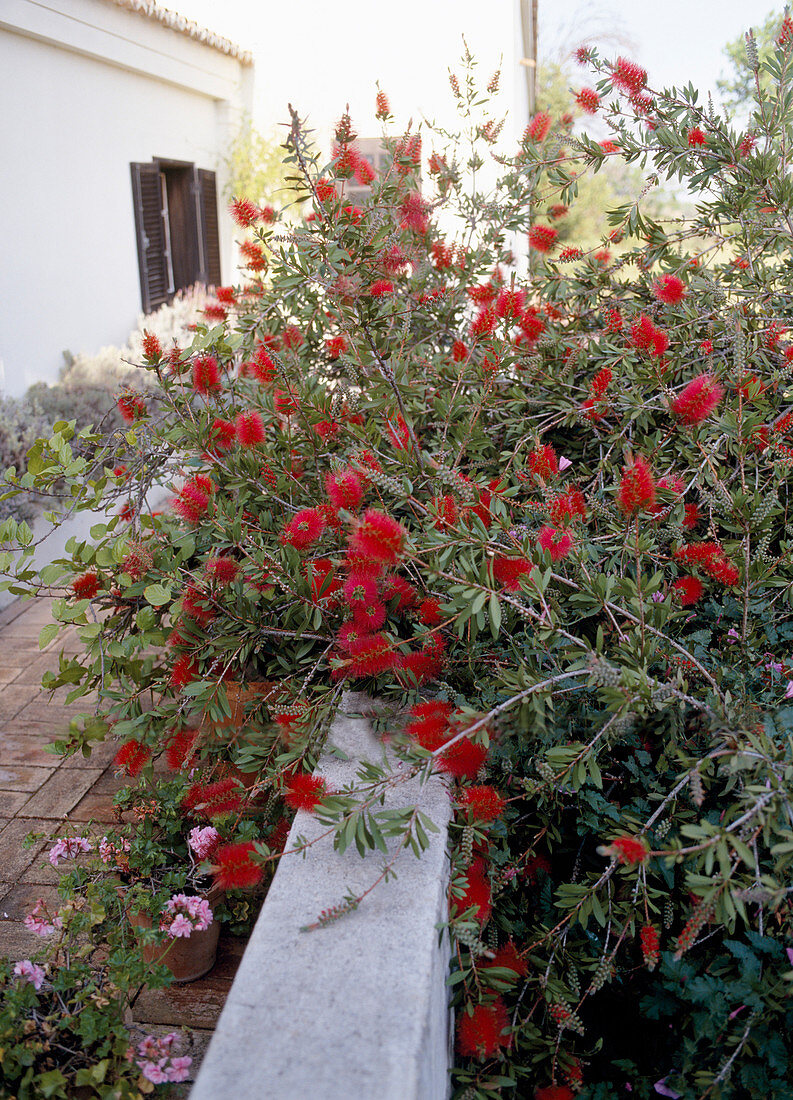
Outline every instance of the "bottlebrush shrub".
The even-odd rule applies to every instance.
[[[789,1072],[788,961],[793,709],[786,706],[793,603],[789,518],[791,340],[790,186],[784,157],[790,114],[787,45],[768,64],[777,86],[750,121],[754,144],[716,113],[699,109],[692,89],[656,94],[637,64],[582,51],[612,141],[572,135],[572,117],[535,119],[517,148],[493,155],[495,125],[483,106],[471,62],[451,83],[465,126],[458,143],[427,131],[428,175],[421,193],[419,134],[383,137],[394,165],[371,181],[371,197],[354,209],[344,195],[359,159],[349,118],[341,119],[331,160],[322,164],[295,115],[287,146],[306,223],[294,233],[253,214],[243,228],[252,260],[221,324],[199,327],[192,343],[150,360],[163,416],[131,422],[125,439],[136,455],[134,490],[113,474],[113,454],[99,478],[64,469],[69,425],[37,448],[31,484],[66,477],[77,507],[121,506],[121,513],[36,576],[24,552],[8,585],[57,592],[57,622],[77,625],[86,653],[65,658],[49,686],[73,685],[70,699],[97,690],[100,716],[60,740],[64,751],[87,750],[109,722],[145,778],[179,737],[191,741],[181,771],[198,766],[205,785],[246,773],[254,784],[244,819],[273,829],[231,836],[217,873],[250,876],[282,852],[284,794],[335,829],[338,848],[422,851],[432,824],[407,805],[401,815],[379,809],[383,788],[435,767],[457,785],[450,920],[456,943],[452,986],[461,1024],[455,1080],[461,1095],[611,1095],[784,1096]],[[543,217],[575,202],[576,176],[610,158],[642,163],[704,195],[692,217],[661,225],[637,201],[604,215],[603,248],[557,250]],[[367,769],[353,793],[307,784],[340,692],[349,687],[376,693],[391,712],[391,745],[408,765]],[[140,504],[153,480],[169,479],[177,505],[153,517]],[[458,167],[490,159],[501,176],[487,193]],[[262,430],[247,445],[225,426],[255,414]],[[357,908],[365,894],[331,903],[310,928]],[[72,582],[90,572],[99,581],[95,594],[81,599]],[[216,364],[211,387],[192,381],[209,358]],[[532,247],[529,264],[515,262],[513,240]],[[239,567],[219,577],[216,562],[226,557]],[[140,568],[125,570],[133,545]]]

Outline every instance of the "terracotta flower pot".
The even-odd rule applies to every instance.
[[[141,951],[144,961],[150,964],[162,964],[170,970],[176,982],[184,983],[196,980],[213,968],[216,958],[221,924],[214,918],[212,924],[203,931],[195,931],[188,937],[174,937],[170,943],[153,944],[149,943],[141,944]],[[147,914],[126,909],[127,917],[133,929],[150,929],[153,925],[152,918]],[[223,892],[212,889],[207,896],[213,909],[223,897]]]

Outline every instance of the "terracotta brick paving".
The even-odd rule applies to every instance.
[[[112,823],[112,798],[124,781],[112,769],[113,743],[99,744],[88,759],[78,756],[65,760],[44,750],[65,728],[72,717],[91,708],[90,696],[66,707],[64,690],[52,695],[41,690],[40,681],[45,670],[57,670],[59,652],[78,653],[81,645],[75,631],[69,631],[39,651],[39,630],[50,621],[50,600],[39,599],[24,603],[18,602],[0,612],[0,954],[15,960],[28,957],[41,948],[41,941],[24,927],[24,918],[40,897],[57,902],[58,874],[43,858],[50,839],[69,823]],[[193,1071],[197,1070],[229,990],[245,943],[222,932],[217,964],[205,979],[159,991],[144,990],[134,1005],[134,1020],[156,1035],[186,1026]],[[27,849],[23,841],[30,832],[44,836]]]

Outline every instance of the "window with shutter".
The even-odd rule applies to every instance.
[[[222,281],[220,259],[217,194],[215,172],[197,168],[196,175],[199,197],[201,236],[203,248],[203,265],[206,275],[206,282],[213,286],[220,286]]]
[[[150,164],[131,163],[134,208],[143,310],[148,313],[170,299],[175,292],[198,283],[216,286],[221,284],[218,206],[215,173],[188,163],[157,158]]]
[[[163,209],[161,177],[159,164],[140,164],[132,163],[131,170],[136,234],[143,310],[148,313],[168,300],[174,289],[169,280],[169,258],[167,246],[167,228],[165,220],[167,209]]]

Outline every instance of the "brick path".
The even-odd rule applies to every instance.
[[[58,670],[58,653],[79,654],[81,646],[74,628],[40,651],[37,643],[41,627],[51,621],[49,599],[39,599],[24,603],[18,601],[0,613],[0,954],[15,960],[32,956],[41,946],[41,940],[28,931],[22,922],[39,897],[57,902],[57,874],[43,858],[52,838],[61,834],[67,822],[113,822],[112,797],[125,781],[116,775],[111,763],[116,747],[112,742],[98,745],[88,760],[79,755],[65,760],[44,751],[75,714],[90,709],[90,697],[84,697],[69,707],[65,706],[66,687],[52,694],[41,691],[40,680],[45,670]],[[208,976],[195,982],[158,991],[145,990],[136,1002],[133,1019],[155,1034],[187,1027],[193,1066],[196,1071],[226,997],[245,943],[222,932],[217,963]],[[32,832],[44,835],[31,848],[23,847],[24,838]]]

